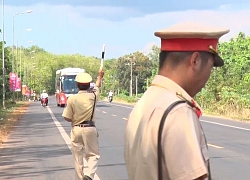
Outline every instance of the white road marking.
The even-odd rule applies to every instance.
[[[107,113],[108,112],[102,111],[103,113]]]
[[[48,106],[47,108],[53,120],[59,131],[65,142],[70,150],[71,152],[71,142],[70,138],[64,129],[61,124],[57,119],[50,108]],[[95,180],[100,180],[99,176],[96,173],[94,179]],[[85,159],[84,160],[84,164],[86,165],[87,163]],[[85,171],[87,169],[85,165],[84,168]]]
[[[117,106],[126,108],[131,109],[133,109],[133,107],[124,106],[122,105],[114,104],[112,103],[113,106]],[[103,103],[111,105],[109,104],[111,103],[105,103],[107,102],[102,101]]]
[[[99,111],[101,110],[97,109],[95,110]]]
[[[228,127],[242,130],[246,131],[250,131],[250,129],[246,128],[239,127],[225,124],[213,122],[212,121],[200,120],[200,121],[204,122],[218,125]],[[131,109],[133,109],[133,107],[130,107],[116,104],[112,104],[112,105],[126,108]],[[107,103],[102,101],[104,103],[109,104],[111,103]]]
[[[118,116],[113,114],[112,114],[112,116]]]
[[[250,129],[244,128],[239,127],[225,124],[213,122],[212,121],[200,120],[200,121],[212,124],[214,124],[218,125],[232,128],[237,129],[248,131],[250,131]]]
[[[223,147],[211,144],[208,143],[208,146],[213,147],[219,149],[225,148]]]
[[[217,125],[231,128],[238,129],[246,131],[250,131],[250,129],[246,128],[239,127],[225,124],[215,122],[204,120],[200,120],[200,121],[212,124],[216,124]],[[133,107],[129,107],[124,105],[112,104],[113,106],[117,106],[130,109],[133,109]],[[220,149],[225,148],[223,147],[211,144],[208,144],[208,146]],[[127,118],[123,118],[123,120],[128,120]],[[109,104],[111,103],[107,103],[102,101],[104,103]]]
[[[60,133],[67,145],[70,150],[71,150],[71,141],[68,135],[60,123],[54,115],[50,108],[48,106],[47,108],[52,118]]]

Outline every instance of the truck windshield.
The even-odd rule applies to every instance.
[[[76,83],[75,79],[76,75],[65,75],[62,81],[62,92],[66,94],[74,94],[78,93],[77,83]]]

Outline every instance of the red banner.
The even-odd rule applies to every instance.
[[[26,96],[29,97],[30,97],[30,91],[28,90],[26,90]]]
[[[10,91],[15,91],[16,90],[16,86],[17,78],[18,78],[16,73],[10,73],[9,76],[10,81],[9,79],[9,85]]]
[[[21,91],[21,78],[18,78],[17,76],[16,81],[16,87],[15,91]]]
[[[26,95],[26,92],[28,89],[26,85],[22,85],[22,95]]]

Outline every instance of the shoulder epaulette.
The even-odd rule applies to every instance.
[[[185,98],[180,92],[176,92],[177,97],[181,99],[186,101],[187,104],[193,108],[196,113],[198,117],[198,119],[201,115],[201,110],[197,105],[196,103],[192,98],[191,101]]]

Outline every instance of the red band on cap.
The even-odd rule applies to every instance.
[[[161,50],[164,51],[209,51],[209,47],[211,44],[213,48],[217,50],[218,39],[208,39],[190,38],[179,38],[175,39],[161,39]]]

